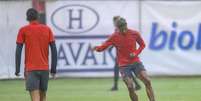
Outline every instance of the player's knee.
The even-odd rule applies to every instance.
[[[133,83],[129,82],[127,84],[128,89],[134,89]]]
[[[132,85],[129,84],[128,87],[128,89],[134,89]]]
[[[144,80],[145,86],[151,86],[151,80],[148,78],[147,78]]]
[[[40,101],[40,98],[32,98],[32,101]]]
[[[151,86],[151,82],[150,78],[145,74],[147,73],[143,73],[141,76],[141,79],[145,85],[146,86]]]
[[[46,91],[40,91],[40,101],[46,101]]]
[[[128,89],[134,89],[134,87],[132,79],[130,77],[126,77],[125,76],[124,81]]]
[[[131,83],[130,85],[127,85],[129,93],[132,94],[136,93],[135,92],[134,87]]]

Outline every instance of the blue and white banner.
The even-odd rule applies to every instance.
[[[94,77],[100,76],[98,77],[112,76],[114,67],[116,54],[115,53],[115,49],[109,50],[105,50],[107,51],[101,53],[93,52],[92,49],[94,46],[99,45],[107,39],[109,35],[110,35],[114,32],[113,21],[113,16],[119,15],[124,17],[129,21],[129,27],[138,29],[138,23],[139,19],[138,12],[138,2],[134,1],[104,1],[100,0],[92,1],[81,1],[53,1],[47,2],[47,24],[52,28],[56,38],[58,51],[58,75],[72,76],[91,77],[96,76]]]
[[[142,58],[149,73],[156,75],[201,75],[201,61],[200,63],[201,57],[201,11],[198,9],[201,9],[201,1],[196,1],[192,2],[188,1],[150,1],[144,1],[142,4],[141,21],[141,25],[143,36],[147,44],[147,47],[142,55]]]
[[[52,29],[55,34],[58,53],[58,72],[59,76],[82,77],[104,77],[114,75],[112,73],[115,60],[115,49],[107,50],[103,53],[99,53],[91,51],[92,47],[100,44],[106,40],[109,35],[114,31],[113,23],[112,20],[113,16],[119,15],[124,17],[127,19],[129,28],[131,28],[140,31],[146,43],[146,48],[140,56],[147,70],[150,75],[201,75],[201,64],[200,60],[201,54],[200,55],[201,45],[201,1],[150,1],[146,0],[139,3],[138,0],[96,0],[92,1],[84,0],[51,0],[46,2],[46,7],[47,23]],[[28,23],[26,20],[26,10],[31,7],[31,1],[0,1],[0,33],[0,66],[0,79],[9,78],[14,78],[15,64],[14,60],[16,43],[16,39],[17,33],[20,27]],[[24,56],[22,56],[21,74],[23,74],[23,66]]]
[[[125,17],[127,19],[129,27],[130,28],[140,31],[146,43],[146,48],[140,56],[147,70],[150,75],[201,75],[200,48],[201,50],[201,27],[200,23],[201,19],[201,1],[195,1],[192,2],[188,1],[143,1],[139,2],[134,0],[117,1],[113,0],[103,1],[99,0],[93,1],[83,1],[51,1],[47,3],[47,23],[53,30],[56,36],[58,51],[58,70],[61,75],[70,76],[96,76],[111,76],[115,60],[115,50],[109,51],[108,50],[102,53],[91,52],[91,48],[103,42],[114,30],[112,19],[113,16],[118,15]]]

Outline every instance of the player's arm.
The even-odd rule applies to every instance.
[[[113,45],[114,39],[113,41],[113,36],[110,37],[110,38],[101,45],[100,46],[96,46],[93,50],[100,52],[103,51],[109,47]]]
[[[20,71],[21,57],[21,56],[23,45],[25,38],[24,32],[23,28],[21,28],[18,33],[16,42],[16,46],[15,61],[15,69],[16,67],[15,74],[17,76],[19,76]]]
[[[55,74],[56,74],[57,60],[57,51],[55,42],[52,42],[48,45],[50,45],[51,51],[51,68],[50,73],[54,75]]]
[[[108,48],[108,51],[111,52],[114,46],[112,46]]]
[[[137,34],[137,38],[136,41],[138,45],[139,43],[139,48],[129,55],[132,57],[138,56],[142,51],[145,47],[145,45],[144,41],[140,35],[141,34]]]
[[[54,36],[50,28],[49,29],[49,44],[51,51],[51,68],[50,72],[53,78],[55,78],[57,63],[57,51],[56,47],[55,40]]]
[[[142,51],[145,47],[145,45],[144,41],[140,35],[139,33],[137,39],[138,40],[136,40],[139,45],[139,48],[134,52],[137,57]]]
[[[17,43],[16,46],[15,61],[15,67],[16,67],[15,71],[15,75],[18,76],[19,76],[20,71],[21,57],[22,50],[23,46],[23,44],[19,43]]]

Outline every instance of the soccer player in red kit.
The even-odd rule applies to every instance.
[[[120,70],[122,77],[128,89],[129,93],[129,95],[132,101],[138,101],[138,97],[134,89],[133,81],[132,76],[132,72],[144,83],[148,97],[150,101],[155,101],[153,90],[151,84],[150,78],[149,78],[143,65],[138,56],[142,51],[145,47],[145,44],[142,38],[138,32],[127,28],[127,23],[125,19],[124,18],[120,18],[117,23],[117,28],[118,26],[119,31],[114,32],[109,39],[100,46],[96,46],[94,49],[94,50],[99,52],[103,51],[110,46],[114,46],[116,48],[117,52],[117,60]],[[139,44],[139,48],[136,47],[136,44]]]
[[[114,70],[114,83],[112,89],[111,87],[111,91],[117,91],[118,90],[118,86],[119,74],[119,69],[117,61],[115,61]],[[122,17],[118,16],[114,16],[113,18],[113,22],[115,29],[115,31],[118,31],[119,30],[117,26],[117,24],[118,20]],[[135,88],[134,86],[135,90],[139,90],[141,88],[139,83],[138,82],[135,75],[133,75],[132,78],[135,84]],[[110,50],[108,51],[112,51],[113,47],[112,47],[108,49]]]
[[[25,70],[26,90],[30,91],[31,100],[34,101],[46,101],[46,92],[48,87],[49,73],[49,65],[48,61],[49,47],[50,45],[51,51],[52,61],[51,68],[50,72],[54,79],[56,73],[57,57],[57,53],[54,36],[51,30],[48,26],[41,24],[37,21],[38,19],[38,13],[35,9],[31,8],[29,10],[28,8],[26,15],[27,15],[27,19],[29,22],[29,24],[21,28],[20,29],[17,37],[16,58],[16,68],[15,75],[19,77],[21,58],[21,54],[23,46],[24,43],[25,45]]]

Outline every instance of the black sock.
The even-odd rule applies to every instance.
[[[118,84],[119,76],[119,68],[116,62],[114,69],[114,87],[117,88],[118,88]]]

